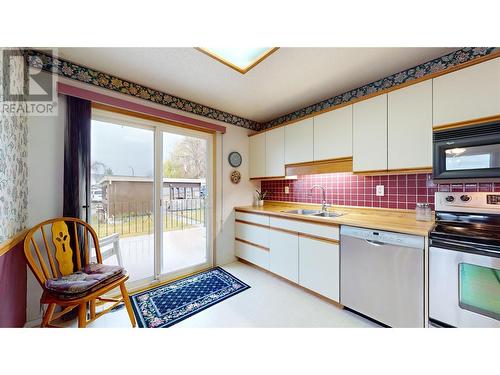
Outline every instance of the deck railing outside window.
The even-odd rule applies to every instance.
[[[113,202],[109,204],[97,202],[92,202],[92,213],[91,224],[98,234],[100,238],[113,233],[119,233],[121,237],[152,234],[154,230],[154,217],[152,208],[153,204],[151,201],[132,201],[128,202]],[[207,205],[204,198],[191,198],[189,199],[163,199],[161,209],[163,231],[178,230],[198,226],[206,226]]]

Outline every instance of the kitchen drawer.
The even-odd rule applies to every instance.
[[[250,224],[242,223],[237,221],[235,224],[235,238],[247,241],[260,246],[269,247],[269,228],[259,226]]]
[[[292,220],[272,217],[270,219],[270,227],[279,228],[301,233],[308,234],[334,240],[339,240],[339,226],[330,225],[316,224],[308,222],[296,220]]]
[[[235,240],[235,252],[236,256],[247,261],[267,270],[269,270],[269,251],[250,244]]]
[[[243,212],[235,211],[235,216],[236,220],[240,220],[249,222],[268,226],[269,224],[269,216],[265,215],[254,214]]]

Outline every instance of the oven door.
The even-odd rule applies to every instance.
[[[500,177],[500,123],[486,125],[461,129],[434,132],[433,153],[433,171],[435,179],[491,178]]]
[[[500,258],[486,255],[459,251],[449,248],[436,247],[431,245],[429,252],[429,317],[437,322],[456,327],[500,327]]]

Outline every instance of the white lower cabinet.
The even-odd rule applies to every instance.
[[[269,270],[269,250],[264,249],[260,247],[235,239],[235,252],[236,256],[267,270]]]
[[[339,245],[331,242],[300,236],[299,239],[299,284],[304,287],[335,301],[339,303]]]
[[[298,284],[299,260],[298,251],[299,241],[298,234],[271,229],[269,235],[270,261],[270,266],[269,270],[274,273]]]

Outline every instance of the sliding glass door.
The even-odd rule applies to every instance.
[[[101,110],[94,110],[92,125],[92,150],[91,223],[99,236],[105,264],[121,264],[130,274],[129,286],[145,286],[152,282],[161,281],[209,267],[212,262],[212,211],[212,135],[165,124]]]
[[[209,201],[207,185],[208,143],[207,139],[169,132],[163,132],[162,173],[161,206],[162,240],[162,252],[161,273],[167,274],[206,263],[208,258],[207,251],[207,237]]]

